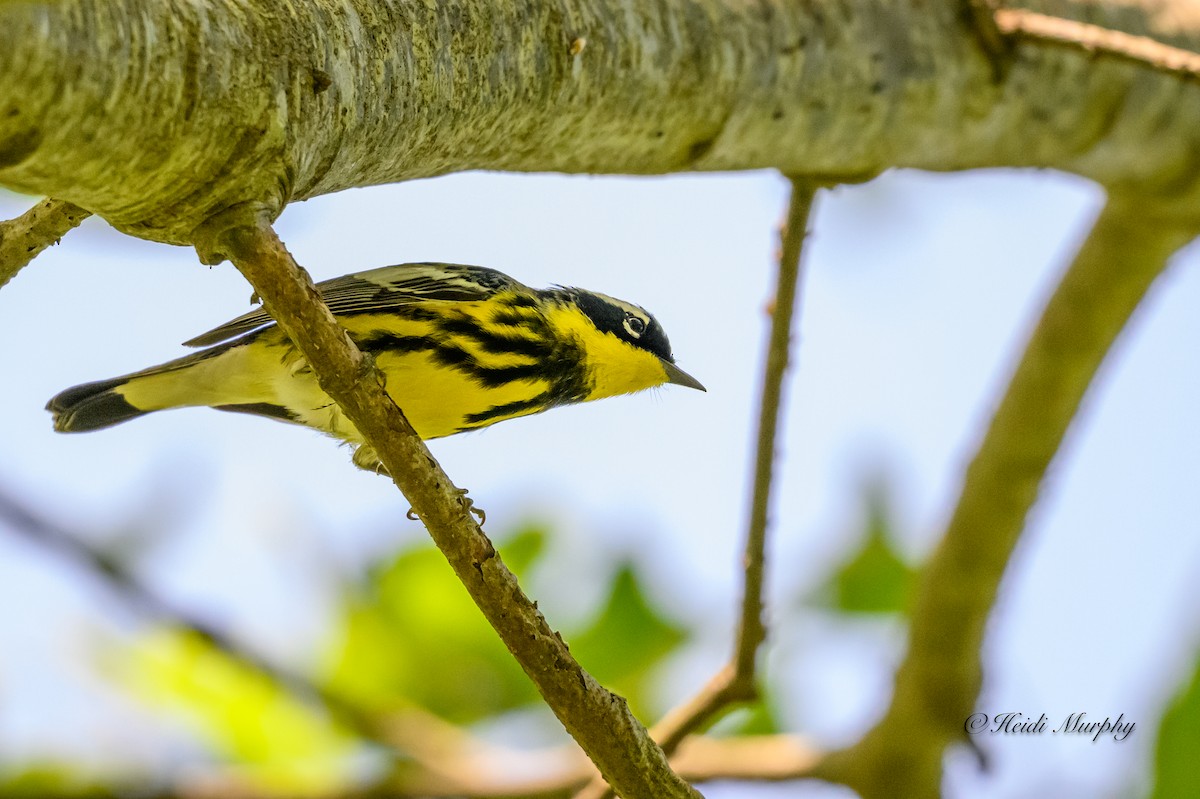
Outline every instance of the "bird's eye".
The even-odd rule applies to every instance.
[[[639,338],[645,332],[646,326],[645,322],[641,318],[631,315],[626,315],[624,322],[624,327],[628,334],[634,338]]]

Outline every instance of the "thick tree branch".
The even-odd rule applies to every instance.
[[[567,647],[524,593],[472,516],[462,496],[384,390],[379,376],[322,303],[307,273],[296,264],[267,222],[267,213],[261,209],[242,209],[214,220],[199,238],[198,250],[208,263],[228,256],[250,282],[266,308],[303,353],[322,386],[370,443],[474,600],[569,733],[618,792],[628,799],[693,798],[700,795],[671,771],[665,756],[632,714],[624,700],[603,688],[574,660]]]
[[[1192,154],[1200,150],[1200,84],[1160,70],[1161,58],[1094,59],[1081,47],[1018,48],[998,80],[977,20],[984,0],[841,0],[816,4],[799,0],[664,0],[632,6],[615,0],[463,0],[454,3],[300,0],[249,15],[234,0],[23,0],[0,3],[0,184],[74,202],[134,235],[188,245],[207,218],[242,202],[257,203],[276,216],[288,202],[348,188],[474,169],[638,174],[765,168],[810,175],[873,174],[891,166],[946,170],[1007,165],[1057,168],[1144,193],[1200,194],[1200,178]],[[1166,19],[1156,3],[1069,0],[1049,5],[1062,16],[1149,40],[1168,41],[1181,51],[1200,48],[1200,19],[1194,0],[1172,0],[1180,11]],[[1146,129],[1154,129],[1156,147],[1144,147]],[[976,25],[964,19],[963,2],[975,11]]]
[[[28,263],[45,249],[57,243],[62,236],[81,223],[90,213],[70,203],[47,198],[41,201],[23,215],[12,220],[0,221],[0,289],[6,284]]]
[[[982,679],[980,652],[990,608],[1044,476],[1108,351],[1172,254],[1200,233],[1200,213],[1140,197],[1113,195],[1045,309],[966,475],[960,499],[940,545],[923,571],[911,624],[908,654],[897,675],[893,701],[882,721],[853,748],[830,755],[823,767],[825,773],[857,790],[864,799],[938,796],[944,748],[965,737],[964,723],[973,710]]]

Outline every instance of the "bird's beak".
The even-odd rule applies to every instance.
[[[707,392],[705,387],[697,380],[672,363],[664,359],[660,358],[661,363],[667,376],[667,382]]]

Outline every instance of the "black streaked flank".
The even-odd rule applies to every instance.
[[[564,368],[555,369],[555,362],[539,362],[530,364],[501,367],[487,367],[482,365],[468,352],[452,345],[442,345],[433,351],[433,357],[438,363],[455,368],[473,378],[485,387],[496,388],[516,380],[541,380],[552,382],[557,380]],[[571,367],[567,366],[564,371],[569,372]]]
[[[547,324],[544,318],[527,312],[512,310],[499,310],[492,315],[490,322],[496,326],[513,328],[519,330],[525,330],[536,335],[547,336]]]
[[[472,319],[446,319],[438,325],[440,331],[450,334],[458,334],[469,338],[476,342],[484,352],[495,354],[512,353],[538,359],[549,357],[553,350],[553,342],[544,339],[540,340],[522,336],[501,335],[482,326]]]
[[[552,349],[540,351],[534,363],[499,367],[490,367],[480,364],[477,358],[462,348],[449,343],[440,343],[432,336],[402,336],[380,331],[374,331],[369,334],[354,336],[355,342],[364,350],[374,355],[385,352],[398,354],[428,352],[437,363],[453,368],[472,378],[485,387],[494,388],[515,380],[543,380],[552,384],[560,382],[564,385],[564,394],[581,399],[587,395],[583,388],[583,376],[574,374],[579,362],[578,357],[563,356],[555,357],[556,351]]]
[[[435,350],[439,346],[436,340],[428,336],[399,335],[381,330],[376,330],[363,334],[351,334],[351,338],[359,348],[371,354],[386,352],[401,354]]]
[[[460,428],[460,432],[476,429],[501,419],[516,415],[527,415],[522,412],[540,411],[554,406],[552,395],[548,392],[544,392],[526,400],[516,401],[493,407],[485,411],[467,415],[464,419],[467,425]]]

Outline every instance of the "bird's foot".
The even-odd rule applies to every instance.
[[[482,508],[476,507],[473,500],[466,495],[469,493],[468,489],[460,488],[455,490],[459,495],[465,510],[478,518],[480,527],[484,525],[486,520],[486,513]],[[416,513],[414,509],[410,507],[406,514],[407,519],[419,522],[420,518]]]

